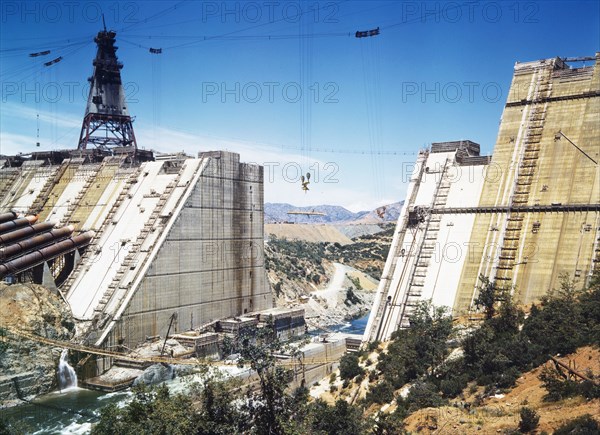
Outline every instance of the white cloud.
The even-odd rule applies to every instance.
[[[289,150],[273,145],[252,142],[234,138],[215,137],[208,134],[199,134],[141,123],[135,123],[135,129],[138,146],[146,149],[155,147],[159,151],[164,153],[183,151],[195,157],[199,151],[226,150],[239,153],[242,161],[262,164],[265,168],[265,182],[264,186],[266,202],[285,202],[300,206],[307,206],[324,204],[341,205],[354,212],[373,209],[379,206],[399,201],[403,197],[395,193],[404,193],[406,186],[394,175],[385,180],[385,192],[379,187],[380,193],[376,195],[370,190],[374,189],[371,171],[353,171],[343,155],[327,161],[310,157],[294,150]],[[7,104],[2,106],[3,125],[0,134],[0,154],[13,154],[36,150],[35,144],[38,139],[32,136],[18,134],[7,131],[6,123],[15,129],[14,123],[4,122],[7,116],[31,122],[39,112],[40,119],[60,127],[55,133],[59,138],[53,141],[43,137],[39,139],[43,146],[39,149],[62,149],[75,147],[81,118],[65,114],[56,114],[45,111],[38,112],[28,107]],[[301,190],[300,175],[310,171],[312,176],[308,193]]]
[[[36,144],[36,138],[29,136],[17,134],[10,133],[3,130],[0,133],[0,154],[9,155],[17,154],[19,152],[23,152],[23,150],[31,149],[32,145]]]
[[[73,115],[61,113],[54,113],[50,111],[43,110],[39,110],[20,104],[8,103],[4,103],[1,108],[3,121],[7,118],[11,118],[22,119],[31,122],[35,122],[38,114],[41,122],[50,124],[57,127],[66,128],[80,127],[82,122],[82,118]]]

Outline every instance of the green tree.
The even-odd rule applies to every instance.
[[[428,367],[432,370],[444,360],[447,355],[448,351],[447,341],[452,333],[452,317],[449,315],[446,307],[434,307],[429,300],[420,303],[415,311],[410,318],[410,331],[414,338],[414,343],[416,348],[418,361],[422,369]]]
[[[91,434],[98,435],[142,433],[147,434],[187,434],[195,432],[198,427],[198,418],[192,407],[192,402],[190,398],[181,394],[171,395],[167,387],[163,385],[154,389],[141,384],[133,388],[134,398],[126,407],[120,408],[113,404],[109,405],[102,410],[100,420],[92,429]]]
[[[249,391],[242,407],[243,412],[247,415],[251,424],[253,433],[264,434],[285,434],[290,420],[294,419],[299,411],[297,400],[286,392],[289,383],[292,379],[292,371],[276,364],[276,354],[285,353],[291,354],[293,359],[297,355],[295,350],[285,345],[277,338],[272,319],[269,319],[264,327],[251,332],[243,331],[235,339],[228,339],[224,341],[224,350],[226,354],[239,353],[240,357],[238,361],[239,366],[249,365],[258,375],[260,391],[256,393]]]
[[[392,336],[393,340],[388,347],[388,352],[380,356],[377,367],[392,384],[395,388],[399,388],[406,383],[426,373],[443,362],[448,352],[447,341],[452,332],[452,319],[445,308],[433,307],[430,301],[424,301],[418,305],[410,318],[410,328],[397,330]]]
[[[398,398],[398,406],[404,408],[409,412],[413,412],[419,409],[429,407],[439,407],[445,404],[446,400],[442,398],[436,385],[431,382],[423,381],[416,381],[411,388],[406,398],[407,399]]]
[[[368,431],[369,423],[363,417],[360,409],[347,403],[347,402],[341,399],[337,400],[334,406],[327,405],[324,401],[317,399],[310,407],[310,412],[312,420],[311,426],[314,435],[364,435]]]
[[[568,354],[573,352],[587,341],[588,331],[586,320],[582,313],[582,308],[578,298],[581,293],[576,290],[574,282],[570,280],[564,274],[561,278],[561,284],[559,289],[542,298],[540,309],[533,309],[528,318],[524,323],[523,330],[532,343],[540,347],[540,352],[544,357],[548,354]]]
[[[384,381],[377,384],[370,389],[365,398],[367,403],[372,403],[383,404],[388,403],[392,401],[394,397],[394,389],[392,385],[388,380],[384,380]]]
[[[497,302],[501,300],[503,292],[498,289],[496,283],[483,275],[479,275],[479,279],[481,283],[478,288],[478,295],[475,301],[476,308],[484,308],[485,318],[490,320],[495,315]]]
[[[212,379],[207,379],[201,384],[195,385],[192,391],[192,398],[194,399],[195,409],[198,414],[198,433],[209,435],[228,435],[242,432],[249,429],[248,418],[235,403],[241,398],[236,389],[237,385],[230,381],[224,381]]]
[[[600,431],[600,424],[590,414],[586,414],[570,421],[559,427],[554,433],[554,435],[589,435],[598,434]]]
[[[404,428],[404,418],[406,417],[406,413],[402,408],[398,408],[392,413],[381,413],[377,416],[375,425],[372,430],[373,435],[403,435],[407,433]]]
[[[344,380],[351,380],[360,375],[364,374],[364,369],[361,368],[359,364],[359,357],[354,353],[348,353],[343,356],[340,360],[340,364],[339,368],[340,372],[340,378]]]
[[[524,433],[528,433],[534,431],[538,426],[540,417],[538,413],[534,410],[530,408],[526,407],[522,407],[520,411],[520,419],[518,427],[520,432]]]
[[[587,334],[587,342],[600,346],[600,268],[597,268],[594,273],[590,282],[589,289],[580,295],[581,312],[582,318]]]

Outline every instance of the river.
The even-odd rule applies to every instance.
[[[110,403],[115,403],[123,406],[133,395],[128,391],[107,394],[78,388],[71,388],[60,392],[56,392],[37,398],[30,404],[24,404],[16,407],[0,410],[0,417],[15,423],[24,433],[37,435],[56,434],[84,434],[89,432],[92,424],[98,421],[101,409]],[[354,334],[363,334],[368,318],[368,314],[362,317],[343,324],[331,326],[330,330]],[[178,378],[171,383],[179,384]]]

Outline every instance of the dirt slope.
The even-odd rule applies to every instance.
[[[525,406],[536,410],[540,416],[538,433],[545,431],[549,433],[569,420],[585,414],[600,416],[600,399],[588,400],[581,397],[575,397],[556,402],[544,402],[543,398],[547,393],[538,377],[543,367],[539,367],[526,373],[519,378],[515,387],[505,395],[486,399],[479,407],[472,406],[468,409],[452,406],[424,409],[414,413],[406,419],[407,430],[428,434],[494,434],[517,428],[520,419],[519,414],[521,408]],[[588,368],[596,375],[600,373],[600,350],[589,347],[583,347],[573,354],[560,358],[562,362],[574,364],[580,372],[585,372]],[[465,403],[473,403],[475,394],[465,394]],[[454,404],[459,405],[461,400],[455,400]]]
[[[289,240],[302,240],[315,243],[322,242],[338,243],[345,246],[354,242],[339,231],[339,229],[332,225],[320,224],[265,224],[265,233],[267,236],[272,234],[280,238],[286,238]]]

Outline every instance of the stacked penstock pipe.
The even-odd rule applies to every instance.
[[[75,228],[71,225],[60,228],[54,228],[56,224],[51,222],[37,223],[38,216],[29,216],[19,217],[15,212],[0,213],[0,279],[10,275],[17,274],[40,264],[89,244],[94,234],[91,230],[77,235],[73,235]]]

